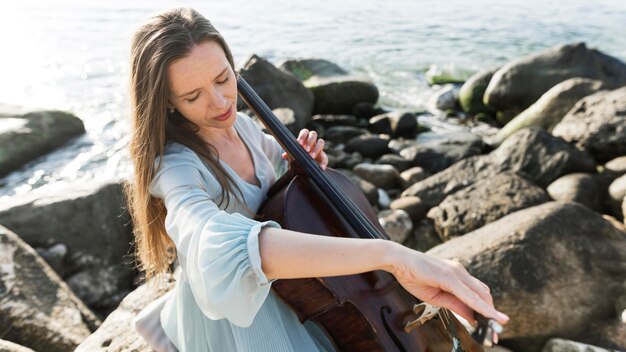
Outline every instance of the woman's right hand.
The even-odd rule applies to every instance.
[[[391,272],[405,289],[419,299],[433,305],[449,309],[458,314],[471,323],[475,325],[474,310],[486,317],[494,319],[501,324],[505,324],[510,318],[495,309],[489,287],[478,279],[470,275],[462,265],[455,261],[441,258],[412,250],[406,247],[396,246],[398,252],[393,255]]]

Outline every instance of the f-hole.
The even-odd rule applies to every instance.
[[[405,348],[402,345],[400,341],[397,336],[396,336],[387,319],[387,316],[391,314],[392,310],[389,306],[383,306],[381,309],[380,316],[386,331],[393,341],[396,346],[397,346],[399,351],[404,352],[406,352]]]

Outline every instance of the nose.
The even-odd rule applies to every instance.
[[[227,104],[228,100],[220,89],[214,89],[211,95],[211,97],[210,102],[213,108],[219,109],[225,107]]]

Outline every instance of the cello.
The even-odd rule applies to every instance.
[[[271,287],[297,315],[301,322],[312,321],[320,327],[334,344],[336,351],[373,351],[466,352],[483,351],[483,345],[491,346],[492,332],[500,333],[502,329],[496,322],[476,314],[478,326],[472,336],[449,310],[433,306],[414,297],[403,288],[390,273],[382,271],[373,271],[355,275],[298,279],[282,279],[274,282]],[[328,168],[324,172],[298,143],[292,134],[279,120],[242,77],[238,77],[237,84],[239,94],[248,107],[255,113],[291,158],[290,170],[275,182],[268,192],[267,198],[258,211],[257,218],[261,220],[275,220],[285,229],[321,235],[366,238],[389,239],[377,220],[376,213],[358,187],[338,171]]]

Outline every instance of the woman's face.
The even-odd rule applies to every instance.
[[[235,75],[221,47],[216,41],[208,40],[194,47],[188,55],[172,62],[167,69],[171,86],[171,92],[169,103],[185,117],[199,127],[202,134],[210,134],[218,129],[228,128],[234,124],[236,113],[237,88]]]

